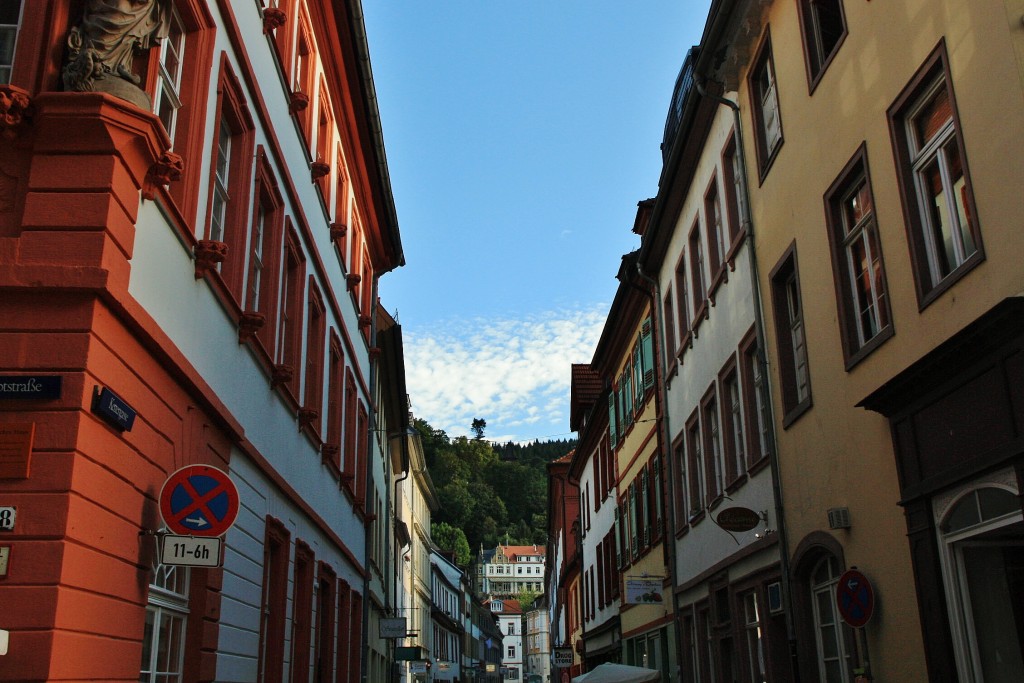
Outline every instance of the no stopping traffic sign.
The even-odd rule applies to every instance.
[[[176,534],[211,537],[223,535],[233,524],[238,514],[239,500],[237,489],[226,473],[214,467],[203,465],[192,465],[181,468],[170,475],[164,484],[159,499],[160,511],[165,524],[169,530]]]

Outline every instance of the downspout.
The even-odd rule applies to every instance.
[[[664,381],[664,370],[667,366],[666,352],[661,341],[664,337],[664,318],[656,313],[662,300],[661,295],[660,283],[646,274],[639,260],[636,265],[637,273],[649,286],[648,290],[633,285],[651,299],[651,314],[655,321],[657,332],[654,336],[655,351],[659,361],[655,371],[656,392],[655,390],[656,414],[660,419],[659,439],[665,444],[662,450],[666,468],[666,474],[661,487],[667,491],[675,479],[671,447],[672,442],[668,406],[667,388]],[[677,558],[675,545],[676,533],[676,497],[672,495],[664,496],[659,490],[659,494],[670,503],[666,508],[666,521],[665,545],[667,549],[671,538],[671,548],[668,553],[670,575],[672,587],[673,625],[675,629],[675,641],[677,650],[676,673],[677,680],[681,680],[682,626],[677,594],[675,588],[678,584]]]
[[[396,564],[400,553],[396,554],[393,560],[390,556],[391,550],[391,535],[392,521],[390,517],[385,525],[385,550],[387,554],[385,563],[393,575],[390,582],[391,590],[385,594],[385,607],[389,615],[394,616],[390,604],[391,593],[397,593],[399,582],[399,568]],[[398,491],[400,484],[410,476],[411,470],[408,452],[408,444],[409,434],[402,432],[402,446],[404,469],[403,474],[394,480],[393,487],[394,492],[392,495],[392,487],[388,487],[387,492],[388,499],[387,508],[387,515],[391,515],[392,500],[398,500]],[[388,669],[387,680],[392,681],[396,680],[397,674],[394,657],[394,649],[397,644],[396,640],[389,640],[389,658],[387,662]],[[394,525],[397,526],[397,510],[394,515]],[[388,434],[388,443],[393,435]]]
[[[766,388],[769,380],[762,301],[755,249],[755,243],[752,218],[750,212],[750,197],[739,105],[734,101],[706,92],[703,79],[698,75],[694,79],[695,86],[702,96],[730,108],[733,113],[738,158],[740,159],[740,178],[744,197],[742,225],[747,234],[747,251],[751,273],[757,347],[756,361],[760,366]],[[771,451],[769,461],[772,478],[772,492],[780,551],[779,555],[782,596],[785,609],[785,618],[793,678],[794,683],[799,683],[800,677],[790,581],[791,573],[788,546],[788,540],[783,505],[774,410],[770,393],[765,397],[770,418],[767,422]]]

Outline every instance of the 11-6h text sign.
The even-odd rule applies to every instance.
[[[161,515],[167,528],[174,534],[210,537],[221,536],[232,526],[238,514],[239,500],[237,489],[226,473],[214,467],[203,465],[192,465],[181,468],[170,475],[164,484],[159,499]]]

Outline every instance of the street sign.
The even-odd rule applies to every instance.
[[[566,647],[554,648],[554,661],[553,663],[556,668],[570,668],[573,664],[573,653],[572,648]]]
[[[394,639],[407,637],[408,633],[407,621],[405,617],[399,617],[395,618],[382,618],[379,623],[379,637],[386,639]]]
[[[216,468],[204,465],[190,465],[182,468],[171,474],[164,484],[160,496],[160,511],[165,524],[170,531],[177,534],[208,537],[221,536],[232,526],[238,514],[239,500],[237,489],[228,475]]]
[[[866,577],[856,569],[850,569],[842,574],[839,579],[836,590],[836,602],[841,617],[849,625],[855,628],[861,628],[868,622],[872,615],[874,607],[874,594],[872,586]]]
[[[167,565],[206,567],[220,567],[221,561],[222,538],[215,538],[186,536],[166,534],[161,537],[161,563]]]

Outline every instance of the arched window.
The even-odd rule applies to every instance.
[[[836,558],[829,554],[821,557],[811,570],[810,582],[820,681],[824,683],[847,683],[849,668],[842,623],[838,614],[835,597],[838,580],[841,573]]]

